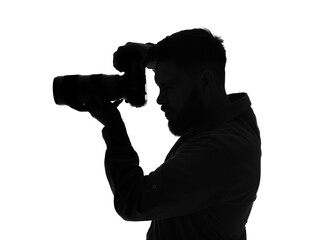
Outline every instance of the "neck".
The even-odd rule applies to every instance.
[[[208,95],[209,97],[209,98],[205,107],[208,111],[209,115],[213,116],[220,113],[221,112],[228,108],[231,104],[231,103],[224,89],[219,91],[215,90]]]

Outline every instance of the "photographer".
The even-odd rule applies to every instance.
[[[240,93],[227,95],[225,91],[225,71],[226,57],[222,39],[213,35],[207,29],[193,29],[179,32],[167,37],[155,45],[145,44],[129,43],[119,48],[114,56],[114,65],[118,70],[134,52],[142,57],[142,67],[152,68],[155,73],[155,80],[160,89],[157,102],[165,113],[170,131],[175,135],[180,137],[168,154],[164,163],[148,175],[144,175],[139,163],[138,157],[132,146],[116,103],[108,102],[96,88],[92,88],[92,103],[89,110],[90,114],[104,125],[103,136],[107,146],[105,158],[105,168],[107,177],[114,195],[114,205],[117,212],[123,219],[131,221],[153,220],[146,238],[150,240],[193,240],[216,239],[246,240],[246,225],[259,186],[260,176],[261,143],[259,131],[249,98],[246,93]]]

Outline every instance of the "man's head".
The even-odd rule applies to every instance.
[[[220,38],[213,35],[208,30],[202,29],[193,29],[179,32],[167,37],[149,49],[148,58],[148,62],[154,62],[155,80],[160,89],[160,94],[157,101],[162,106],[162,110],[166,113],[166,116],[169,121],[169,128],[174,135],[180,136],[187,131],[200,125],[207,119],[220,100],[226,96],[224,84],[225,80],[225,71],[226,57],[223,42]]]

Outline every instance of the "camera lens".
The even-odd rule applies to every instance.
[[[63,77],[61,76],[57,76],[59,77],[54,78],[53,85],[53,94],[55,103],[59,105],[64,105],[66,104],[64,99],[63,90]]]

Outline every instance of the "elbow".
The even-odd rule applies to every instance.
[[[118,198],[117,195],[114,199],[114,204],[115,210],[120,217],[126,221],[142,221],[147,220],[142,211],[140,211],[139,201],[135,201],[130,199],[124,198]]]

